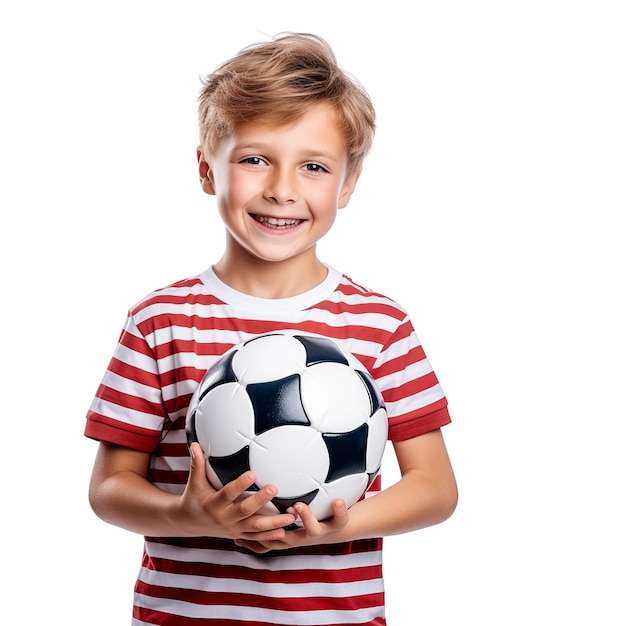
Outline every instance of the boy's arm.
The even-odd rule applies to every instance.
[[[367,537],[392,535],[411,531],[434,525],[442,522],[452,515],[456,507],[458,496],[456,481],[441,431],[439,429],[414,438],[394,443],[394,449],[400,470],[401,476],[400,480],[374,497],[362,501],[351,520],[347,530],[357,536]]]
[[[105,521],[137,533],[150,536],[209,536],[235,539],[280,540],[285,534],[283,527],[293,523],[295,517],[289,514],[270,516],[256,514],[259,508],[274,496],[273,486],[268,486],[251,496],[238,500],[242,493],[254,483],[254,475],[250,471],[219,490],[213,488],[206,477],[204,457],[198,444],[192,444],[193,453],[188,483],[182,496],[166,493],[147,481],[150,454],[101,441],[96,457],[89,489],[89,499],[94,512]]]
[[[320,543],[332,543],[404,533],[440,523],[449,517],[455,509],[458,496],[456,482],[441,431],[436,430],[408,440],[394,443],[394,448],[401,474],[400,480],[378,494],[358,502],[348,512],[342,502],[335,502],[335,517],[326,521],[317,521],[307,506],[299,504],[295,508],[305,526],[301,529],[288,532],[282,540],[261,542],[243,540],[236,542],[256,552]]]

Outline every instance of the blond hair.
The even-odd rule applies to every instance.
[[[199,126],[202,149],[213,152],[221,138],[232,133],[238,124],[253,121],[281,125],[295,121],[313,106],[322,103],[329,103],[337,115],[337,120],[345,135],[348,158],[348,175],[358,172],[371,147],[375,130],[375,111],[367,93],[357,80],[338,67],[334,52],[328,43],[318,36],[306,33],[284,33],[268,41],[248,46],[203,79],[203,86],[199,99]]]

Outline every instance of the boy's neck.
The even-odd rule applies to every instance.
[[[320,285],[328,275],[328,268],[315,256],[303,255],[280,262],[267,262],[251,258],[245,260],[239,259],[236,262],[225,255],[213,266],[213,270],[221,281],[237,291],[256,297],[270,299],[288,298],[302,294]]]

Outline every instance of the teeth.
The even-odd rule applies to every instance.
[[[286,228],[294,226],[298,224],[301,221],[297,219],[279,218],[263,216],[256,216],[256,219],[261,223],[269,227],[274,228]]]

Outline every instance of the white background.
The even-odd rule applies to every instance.
[[[83,438],[84,416],[111,355],[128,307],[150,290],[202,270],[219,257],[223,234],[211,199],[200,192],[195,164],[198,78],[244,46],[285,30],[311,31],[327,38],[341,65],[363,81],[377,107],[380,129],[356,194],[319,250],[323,259],[360,282],[390,295],[408,309],[449,399],[454,422],[444,430],[461,489],[458,510],[446,524],[385,541],[389,626],[625,624],[624,453],[625,386],[624,227],[626,155],[625,21],[621,1],[571,1],[306,2],[69,2],[4,2],[0,11],[1,82],[2,340],[3,613],[18,623],[84,623],[93,626],[129,623],[132,588],[141,558],[141,538],[100,522],[87,507],[86,491],[96,443]],[[396,471],[389,458],[388,481]]]

